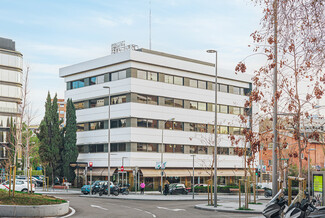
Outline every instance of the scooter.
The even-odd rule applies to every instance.
[[[91,190],[92,195],[97,195],[95,194],[99,193],[100,189],[100,185],[98,184],[92,187],[92,192]]]
[[[282,194],[283,192],[282,188],[270,201],[266,206],[262,213],[266,218],[280,218],[281,216],[281,214],[285,208],[286,203],[287,205],[287,201]],[[280,196],[281,194],[281,198]]]
[[[108,195],[108,187],[105,183],[105,185],[102,185],[99,190],[99,196],[102,196],[104,193],[104,195]],[[112,194],[116,196],[120,195],[119,194],[119,190],[118,186],[112,186],[110,189],[110,194]]]
[[[119,193],[121,193],[123,195],[128,195],[129,193],[129,186],[131,185],[128,184],[123,187],[119,187]]]

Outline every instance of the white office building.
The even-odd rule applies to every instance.
[[[111,175],[113,181],[121,182],[121,174],[120,167],[124,164],[124,182],[133,185],[134,177],[133,170],[138,169],[141,179],[147,184],[147,188],[157,189],[160,184],[160,170],[155,169],[156,164],[161,162],[161,151],[163,155],[163,160],[166,164],[163,177],[171,182],[181,182],[190,187],[191,181],[194,154],[195,176],[195,183],[206,183],[211,173],[212,157],[214,146],[214,133],[215,71],[214,64],[164,53],[143,49],[125,51],[69,66],[60,69],[60,77],[64,78],[67,88],[65,95],[65,99],[71,98],[75,104],[78,125],[77,142],[79,153],[78,162],[93,162],[93,177],[100,179],[107,179],[107,164],[109,89],[102,86],[109,86],[111,93],[111,138]],[[248,128],[240,122],[239,114],[250,114],[250,110],[243,107],[251,88],[251,78],[246,75],[238,75],[234,73],[220,71],[218,78],[218,174],[219,184],[236,183],[239,178],[244,175],[243,165],[243,157],[237,157],[235,146],[232,146],[229,138],[230,134],[241,137],[243,128]]]

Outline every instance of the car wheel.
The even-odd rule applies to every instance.
[[[21,192],[27,193],[29,191],[27,189],[23,189]]]

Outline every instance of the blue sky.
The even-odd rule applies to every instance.
[[[24,63],[30,66],[30,94],[29,98],[38,116],[33,122],[37,123],[43,118],[45,98],[49,90],[53,96],[56,92],[59,98],[64,98],[65,85],[63,79],[59,78],[59,68],[69,65],[110,54],[110,47],[112,43],[125,40],[127,44],[136,44],[144,48],[148,48],[149,42],[149,0],[58,0],[0,0],[1,5],[0,10],[0,37],[12,38],[16,43],[16,49],[24,54]],[[168,53],[214,62],[214,57],[210,54],[206,54],[205,49],[218,49],[218,66],[222,69],[233,70],[236,64],[252,52],[248,46],[251,42],[249,35],[259,28],[259,23],[261,16],[261,9],[254,6],[251,0],[151,0],[152,20],[152,49]],[[257,64],[255,59],[248,62],[252,68]]]

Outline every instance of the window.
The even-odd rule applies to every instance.
[[[148,144],[147,147],[147,152],[158,152],[158,144]]]
[[[117,152],[126,151],[126,143],[111,143],[111,152]],[[107,144],[105,144],[104,150],[107,152]]]
[[[158,121],[156,120],[149,119],[148,118],[147,123],[148,128],[158,128]]]
[[[165,144],[165,152],[168,153],[173,153],[173,149],[174,151],[173,147],[175,146],[169,144]]]
[[[217,150],[217,154],[225,155],[229,155],[229,148],[222,147],[218,147]]]
[[[95,100],[90,100],[90,106],[91,108],[96,107],[104,106],[104,99],[97,99]]]
[[[127,78],[126,77],[126,70],[122,70],[124,71],[119,71],[118,74],[118,78],[119,80]]]
[[[219,108],[219,112],[222,113],[228,113],[228,106],[224,105],[220,105]]]
[[[147,79],[146,76],[146,71],[141,70],[137,70],[137,78],[142,79]]]
[[[241,133],[241,128],[239,127],[229,127],[229,133],[235,135],[240,135]]]
[[[183,85],[183,78],[182,77],[174,76],[174,84],[177,85]]]
[[[183,123],[181,122],[173,122],[173,129],[176,130],[183,130]]]
[[[174,99],[174,107],[184,108],[183,107],[183,100],[179,99]]]
[[[143,95],[137,94],[137,101],[138,103],[142,103],[146,104],[147,98],[147,96]]]
[[[74,89],[84,87],[84,79],[80,79],[82,80],[74,81],[72,83],[72,89]]]
[[[171,121],[167,121],[165,124],[165,129],[171,129],[169,130],[173,129],[173,122]]]
[[[64,111],[60,111],[60,114],[64,114]]]
[[[200,102],[198,104],[198,110],[205,111],[207,110],[206,105],[206,103]]]
[[[158,73],[150,72],[148,72],[148,80],[157,81],[158,81]]]
[[[198,103],[193,101],[190,101],[190,109],[194,109],[197,110],[198,108]]]
[[[118,72],[114,72],[114,73],[109,74],[111,75],[111,81],[114,81],[118,80],[118,75],[119,77]]]
[[[169,75],[164,75],[164,79],[165,83],[169,83],[171,84],[175,83],[173,81],[173,76]]]
[[[207,88],[207,82],[203,81],[198,81],[198,88],[205,89]]]
[[[173,107],[174,105],[174,99],[170,98],[165,98],[165,104],[166,106],[170,106]]]
[[[220,89],[220,92],[226,92],[227,94],[228,90],[228,86],[223,84],[221,84],[219,85]]]
[[[218,130],[219,128],[219,134],[228,134],[228,127],[226,126],[219,126]]]
[[[197,130],[199,132],[207,132],[206,129],[206,124],[196,124]]]
[[[233,90],[233,94],[241,95],[241,89],[239,87],[235,87],[234,85]]]
[[[207,154],[208,152],[208,148],[204,146],[197,146],[198,154]]]
[[[147,103],[150,104],[154,105],[158,105],[158,97],[156,96],[147,96]]]
[[[104,75],[101,75],[97,77],[97,84],[105,83],[104,82]]]
[[[174,153],[184,153],[184,145],[174,145]]]
[[[197,154],[198,152],[198,146],[189,146],[189,150],[190,154]]]
[[[64,108],[64,104],[60,104],[61,109],[63,106]]]
[[[241,112],[241,108],[240,107],[230,106],[229,107],[229,112],[230,114],[234,114],[236,115],[243,114]]]
[[[76,110],[80,109],[84,109],[84,102],[78,102],[74,103],[74,105]]]
[[[147,127],[147,120],[145,119],[138,118],[137,121],[137,127]]]
[[[96,83],[96,77],[90,77],[89,85],[95,85]]]
[[[140,152],[144,151],[145,153],[147,150],[147,144],[142,144],[138,143],[137,146],[137,151]]]
[[[86,125],[82,123],[78,123],[80,124],[77,124],[77,132],[84,131],[84,126]]]
[[[126,127],[127,126],[127,122],[126,119],[119,119],[119,127]]]
[[[196,124],[194,123],[189,123],[189,131],[196,131]]]
[[[91,122],[89,126],[90,126],[90,130],[104,129],[104,121],[99,121],[97,122]]]
[[[198,81],[193,79],[189,79],[189,86],[192,87],[197,88],[198,86]]]
[[[126,103],[126,95],[120,95],[122,96],[117,96],[111,97],[111,104],[117,104]]]

